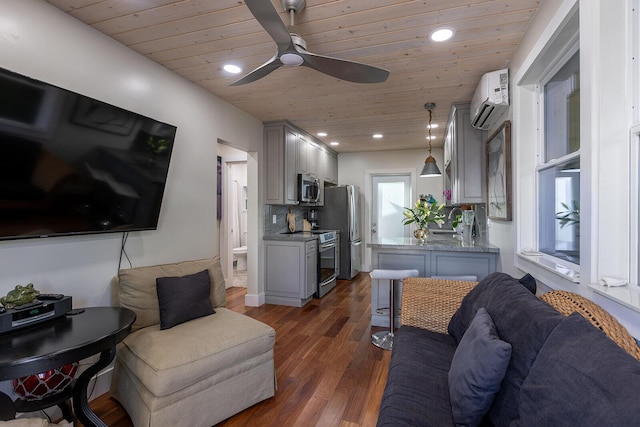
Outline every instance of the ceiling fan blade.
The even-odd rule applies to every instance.
[[[229,86],[237,86],[253,82],[267,75],[281,66],[283,65],[278,58],[277,52],[271,59],[259,67],[254,70],[233,83]]]
[[[302,65],[309,67],[328,75],[347,81],[359,83],[380,83],[386,81],[389,75],[389,71],[384,69],[356,62],[329,57],[315,54],[297,49],[299,54],[303,57],[304,61]]]
[[[279,14],[269,0],[245,0],[246,5],[257,20],[277,44],[279,52],[283,52],[291,47],[293,43],[291,37],[287,28],[280,18]]]

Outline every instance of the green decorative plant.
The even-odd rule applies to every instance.
[[[464,217],[460,214],[457,214],[455,217],[454,221],[452,223],[452,228],[455,229],[456,229],[456,227],[462,223],[462,218]]]
[[[560,212],[556,212],[556,219],[559,220],[561,228],[563,228],[566,226],[578,224],[580,223],[580,211],[578,203],[575,199],[572,202],[572,209],[566,203],[561,203],[561,204],[565,210]]]
[[[445,220],[445,215],[441,212],[445,204],[443,203],[439,205],[434,201],[428,201],[424,199],[420,199],[416,203],[413,208],[405,207],[403,212],[404,216],[402,221],[405,226],[415,222],[419,229],[426,229],[428,223],[434,223],[441,227]]]

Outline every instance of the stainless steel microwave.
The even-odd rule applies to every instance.
[[[320,194],[320,187],[319,180],[308,175],[304,174],[298,174],[298,199],[299,203],[318,203]]]

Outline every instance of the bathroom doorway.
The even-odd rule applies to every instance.
[[[227,287],[247,287],[247,247],[248,205],[247,200],[248,190],[247,167],[247,153],[228,145],[218,143],[218,154],[221,159],[222,185],[221,215],[220,222],[220,256]]]

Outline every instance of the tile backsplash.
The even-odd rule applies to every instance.
[[[289,210],[296,215],[296,230],[303,230],[303,219],[308,219],[310,210],[313,209],[319,210],[322,208],[315,208],[303,206],[266,205],[264,205],[264,230],[265,235],[281,233],[289,231],[286,216],[289,212]],[[273,223],[273,216],[276,215],[276,224]]]
[[[289,208],[296,216],[296,230],[303,230],[303,219],[308,219],[310,210],[315,209],[318,213],[318,217],[320,220],[320,226],[322,226],[322,207],[295,206],[277,205],[264,205],[264,225],[265,235],[281,233],[289,231],[286,216],[289,212]],[[485,204],[476,204],[475,209],[480,237],[486,235],[486,221],[487,221]],[[447,229],[452,229],[452,220],[448,219],[449,214],[454,206],[444,206],[443,211],[446,217],[446,221],[442,228]],[[276,224],[273,223],[273,216],[276,215]],[[431,227],[437,227],[437,225],[431,224]]]

